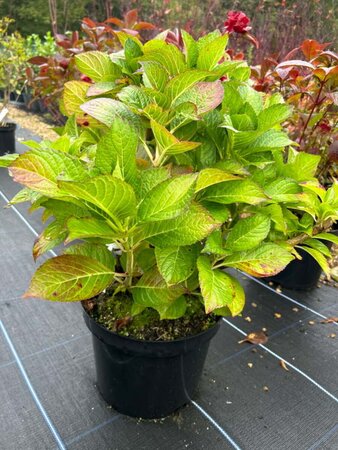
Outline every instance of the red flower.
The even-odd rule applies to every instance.
[[[228,33],[230,33],[234,32],[243,34],[247,32],[252,28],[250,26],[249,28],[250,19],[241,11],[229,11],[227,15],[227,19],[224,23],[225,29]]]

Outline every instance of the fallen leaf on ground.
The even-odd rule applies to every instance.
[[[330,317],[326,319],[321,321],[321,323],[338,323],[338,317]]]
[[[254,344],[264,344],[268,341],[268,337],[266,335],[263,331],[256,331],[258,332],[254,332],[248,333],[246,337],[242,340],[237,343],[241,344],[247,342]]]
[[[287,367],[285,362],[284,360],[280,360],[280,365],[284,370],[289,371],[288,367]]]
[[[274,317],[278,319],[279,319],[283,316],[281,314],[276,312],[275,314],[274,312]]]

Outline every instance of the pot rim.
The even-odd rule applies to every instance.
[[[5,122],[3,126],[3,124],[1,125],[0,123],[0,132],[11,131],[16,129],[17,128],[17,124],[13,122]]]

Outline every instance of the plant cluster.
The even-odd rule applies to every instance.
[[[29,61],[32,66],[26,70],[26,74],[29,86],[35,99],[42,99],[56,123],[64,123],[64,119],[62,114],[60,114],[60,102],[62,95],[64,83],[70,80],[80,78],[81,75],[78,70],[75,63],[74,56],[87,51],[98,50],[110,53],[115,52],[121,49],[121,41],[125,40],[128,35],[138,36],[141,31],[155,28],[152,24],[145,22],[139,21],[138,17],[137,10],[131,10],[125,14],[123,20],[113,17],[109,18],[103,22],[97,22],[87,18],[83,18],[81,26],[81,35],[78,31],[68,33],[64,35],[58,33],[55,38],[55,46],[58,50],[52,54],[36,54]]]
[[[267,92],[279,92],[284,98],[288,104],[293,106],[293,111],[286,123],[290,136],[299,144],[299,150],[309,153],[318,154],[321,158],[317,173],[323,184],[330,184],[338,172],[337,123],[338,55],[332,51],[327,50],[328,44],[322,44],[314,40],[305,40],[301,45],[293,50],[279,63],[273,57],[265,58],[261,65],[251,69],[255,90]],[[298,53],[302,54],[302,59],[294,59]]]
[[[13,20],[7,17],[0,19],[0,88],[3,92],[3,105],[6,106],[9,102],[11,93],[19,94],[23,86],[23,75],[25,70],[27,58],[25,39],[17,32],[9,33],[8,29]]]
[[[299,151],[280,125],[291,115],[291,109],[280,94],[263,94],[250,87],[250,69],[244,61],[231,61],[225,51],[229,35],[215,31],[196,40],[183,30],[180,45],[166,42],[167,32],[143,44],[138,37],[121,33],[123,50],[110,54],[95,50],[77,54],[74,59],[78,71],[92,81],[74,80],[65,83],[62,109],[69,119],[56,142],[27,142],[31,149],[24,154],[4,157],[0,164],[8,165],[11,176],[25,187],[11,202],[31,201],[33,209],[44,208],[43,220],[51,220],[35,243],[33,253],[35,258],[63,242],[69,244],[63,254],[45,262],[37,269],[26,295],[61,301],[89,300],[107,289],[118,299],[122,295],[132,299],[132,314],[136,315],[148,308],[156,310],[161,319],[174,319],[184,316],[188,304],[203,305],[206,314],[235,315],[240,313],[245,302],[243,289],[238,280],[223,269],[236,268],[258,277],[275,275],[296,257],[299,246],[316,258],[325,271],[330,272],[326,261],[329,251],[321,240],[336,240],[327,230],[338,216],[338,183],[326,191],[314,177],[320,157]]]

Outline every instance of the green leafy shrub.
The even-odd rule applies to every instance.
[[[237,279],[222,269],[229,267],[239,269],[258,277],[275,275],[296,257],[299,244],[315,257],[326,271],[328,250],[318,239],[337,240],[325,232],[338,216],[337,183],[326,192],[314,176],[320,157],[295,151],[294,145],[280,125],[292,112],[279,94],[267,95],[255,91],[249,84],[250,69],[245,62],[228,60],[225,52],[228,36],[215,31],[195,41],[188,33],[182,31],[181,42],[176,45],[166,42],[168,34],[164,33],[143,45],[138,38],[126,35],[123,41],[124,51],[110,54],[94,51],[78,54],[75,59],[78,70],[93,83],[73,79],[65,84],[63,106],[68,122],[55,142],[27,143],[32,149],[20,156],[2,158],[2,165],[9,165],[9,173],[25,187],[11,202],[31,200],[33,209],[43,207],[43,220],[51,220],[34,244],[33,254],[35,258],[59,244],[82,240],[67,247],[64,253],[43,263],[36,272],[26,295],[61,301],[88,300],[108,288],[116,298],[126,294],[133,302],[132,312],[136,315],[147,308],[155,309],[163,320],[185,316],[187,301],[203,304],[206,314],[238,315],[244,306],[244,291]]]

